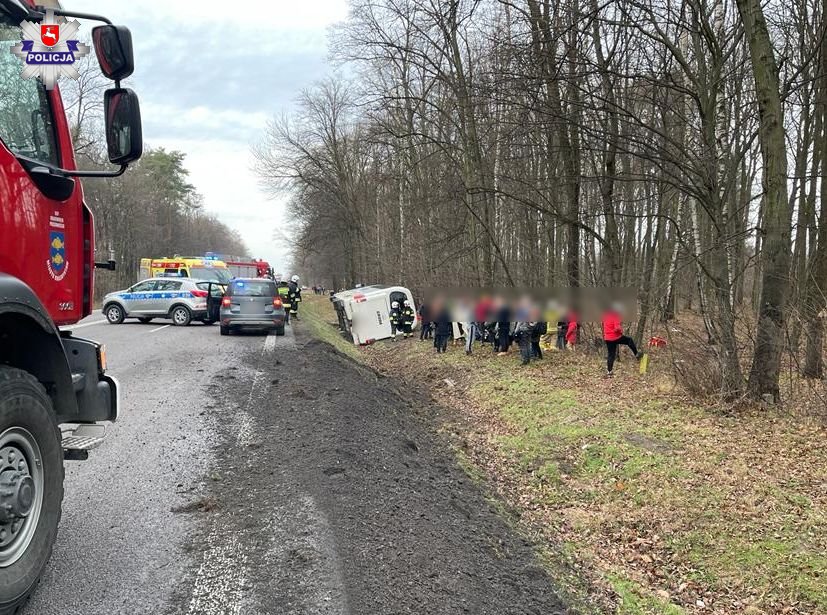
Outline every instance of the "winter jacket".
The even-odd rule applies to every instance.
[[[283,282],[278,285],[277,289],[278,293],[282,300],[283,307],[288,310],[291,306],[291,296],[289,286],[287,283]]]
[[[289,291],[288,296],[289,296],[291,305],[301,302],[301,289],[296,283],[291,281],[288,284]]]
[[[539,322],[535,323],[532,329],[531,336],[533,342],[539,342],[542,336],[547,334],[548,330],[548,323],[544,321]]]
[[[515,339],[520,340],[526,340],[530,339],[535,323],[531,322],[517,322],[515,326],[513,334]]]
[[[438,315],[435,321],[435,327],[434,334],[440,336],[450,336],[452,333],[452,322],[448,313],[446,312]]]
[[[402,307],[400,313],[400,317],[399,324],[405,325],[412,324],[415,320],[415,315],[414,311],[412,307]]]
[[[605,341],[616,341],[622,337],[623,335],[622,321],[620,315],[615,311],[608,311],[603,316],[603,336]]]
[[[565,334],[565,339],[567,344],[575,345],[577,340],[577,330],[578,324],[575,318],[571,317],[569,320],[567,328]]]
[[[399,308],[392,308],[390,312],[389,319],[391,324],[395,326],[401,324],[401,312]]]

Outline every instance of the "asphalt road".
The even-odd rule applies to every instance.
[[[551,581],[538,564],[530,546],[499,518],[478,488],[461,472],[412,399],[401,398],[394,385],[302,333],[301,323],[283,337],[254,334],[220,337],[217,326],[170,327],[163,321],[110,326],[94,316],[76,328],[76,334],[105,342],[110,370],[122,386],[122,412],[118,422],[110,427],[106,442],[84,462],[67,462],[64,510],[58,540],[46,574],[24,613],[28,615],[196,615],[472,613],[499,615],[566,613]]]

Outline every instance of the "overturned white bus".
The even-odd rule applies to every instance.
[[[340,329],[351,337],[355,345],[365,345],[392,337],[390,318],[391,303],[397,301],[400,305],[407,300],[416,313],[417,309],[411,291],[405,287],[397,286],[371,285],[347,290],[333,295],[332,302],[337,314]],[[418,327],[418,321],[414,320],[413,328]]]

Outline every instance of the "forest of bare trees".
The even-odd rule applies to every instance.
[[[715,349],[724,397],[779,398],[779,376],[786,357],[807,377],[823,378],[823,320],[827,282],[827,208],[822,205],[827,162],[827,59],[824,0],[735,0],[613,0],[352,0],[349,19],[331,34],[331,51],[340,71],[302,94],[295,114],[274,121],[265,140],[256,149],[261,177],[275,191],[290,190],[296,258],[311,279],[340,288],[358,282],[402,283],[415,289],[436,285],[619,286],[637,288],[639,300],[638,337],[682,310],[702,315],[705,342]]]

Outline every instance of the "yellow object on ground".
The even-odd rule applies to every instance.
[[[639,371],[641,375],[645,375],[648,368],[649,354],[645,353],[640,361],[639,367]]]

